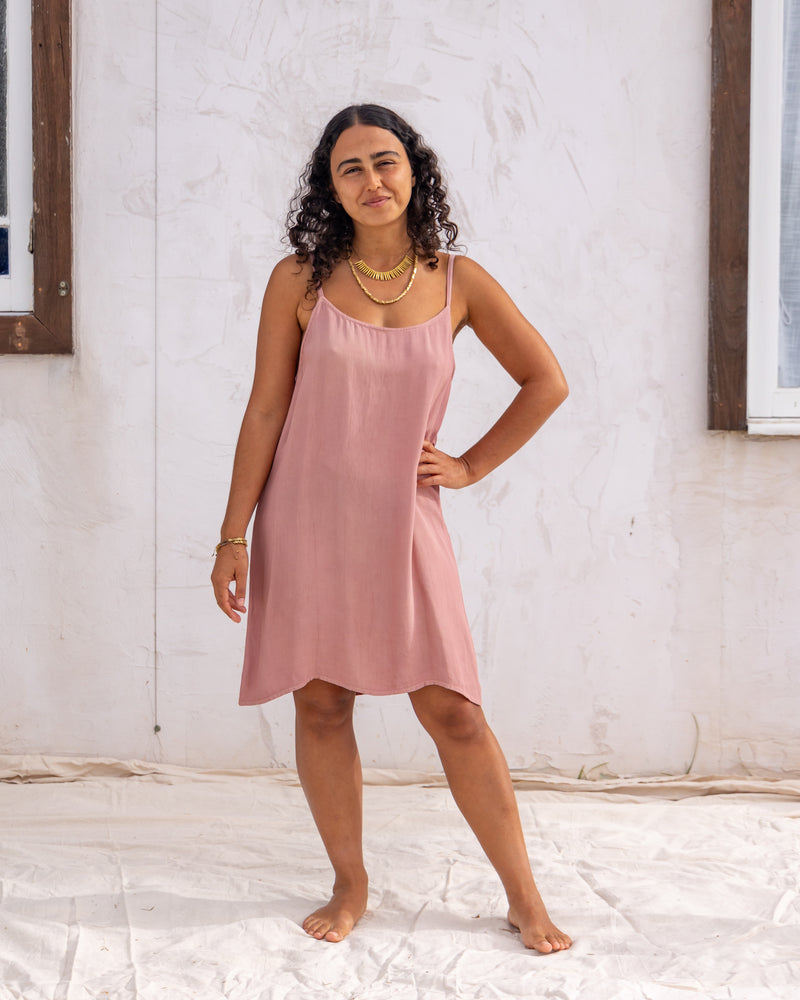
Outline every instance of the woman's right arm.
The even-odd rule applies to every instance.
[[[309,265],[300,266],[293,256],[280,262],[273,271],[264,295],[259,326],[254,381],[237,442],[228,502],[221,528],[221,539],[243,537],[267,479],[292,396],[302,333],[300,318],[304,304]],[[243,612],[248,563],[246,547],[226,544],[218,552],[211,578],[217,603],[224,613],[238,623]],[[229,589],[232,581],[236,587],[234,593]]]

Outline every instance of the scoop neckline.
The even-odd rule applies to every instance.
[[[373,329],[385,331],[398,331],[418,329],[429,325],[444,315],[449,313],[450,307],[449,301],[445,303],[441,310],[428,319],[419,323],[406,326],[393,327],[370,323],[351,316],[340,309],[331,302],[320,287],[318,291],[318,297],[314,309],[321,301],[326,302],[331,309],[350,322]]]

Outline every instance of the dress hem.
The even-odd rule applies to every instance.
[[[471,696],[465,688],[452,683],[445,683],[438,679],[429,679],[408,687],[393,688],[384,690],[368,690],[364,688],[355,691],[356,695],[366,695],[376,697],[384,697],[402,694],[409,694],[428,686],[436,686],[451,690],[462,695],[474,704],[480,707],[482,703],[480,689],[478,693],[477,700]],[[251,707],[266,704],[277,699],[300,689],[312,680],[318,679],[338,686],[348,690],[354,690],[334,679],[318,675],[313,675],[298,683],[289,686],[274,694],[256,700],[239,700],[238,705],[242,707]]]

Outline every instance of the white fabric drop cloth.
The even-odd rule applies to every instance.
[[[0,997],[4,1000],[215,1000],[366,1000],[552,998],[560,1000],[788,1000],[800,997],[800,781],[697,779],[590,783],[519,775],[517,793],[534,871],[552,916],[576,941],[571,951],[546,957],[526,950],[507,924],[501,886],[439,778],[371,771],[365,793],[365,850],[372,881],[369,911],[350,937],[338,944],[315,941],[302,932],[300,921],[326,898],[332,876],[294,772],[205,772],[134,762],[0,757],[2,880],[0,884]]]

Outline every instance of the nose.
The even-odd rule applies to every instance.
[[[377,189],[380,185],[380,180],[377,172],[372,167],[366,171],[366,181],[368,189],[371,190]]]

